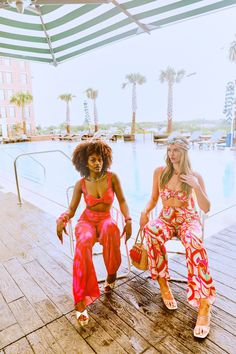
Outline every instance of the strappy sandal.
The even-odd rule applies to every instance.
[[[109,283],[108,284],[107,279],[104,284],[104,293],[107,294],[111,292],[115,286],[115,282],[117,281],[111,282],[113,283]]]
[[[163,297],[166,295],[171,294],[173,297],[173,295],[170,289],[164,292],[161,292],[162,299],[164,303],[164,305],[168,308],[166,309],[172,310],[176,310],[178,308],[176,300],[175,301],[174,296],[172,300],[168,300]]]
[[[76,311],[76,317],[79,323],[82,327],[88,324],[89,320],[89,316],[87,310],[85,309],[84,311],[80,312],[77,310]]]
[[[206,319],[207,319],[207,325],[196,325],[193,332],[194,336],[194,337],[203,339],[206,338],[209,333],[210,329],[210,319],[211,315],[210,314],[208,315],[198,315],[198,320],[199,318]]]

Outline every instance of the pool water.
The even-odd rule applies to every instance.
[[[151,194],[153,172],[156,167],[164,165],[166,151],[166,147],[160,147],[153,143],[150,137],[144,139],[141,135],[138,141],[134,142],[128,142],[118,141],[109,143],[113,150],[113,162],[111,170],[117,173],[120,179],[122,187],[133,217],[138,220],[140,212],[146,204]],[[39,154],[30,156],[23,156],[18,159],[17,168],[19,176],[22,198],[24,197],[25,190],[30,190],[31,192],[44,197],[66,207],[67,203],[66,194],[67,187],[74,185],[80,177],[74,168],[70,160],[66,158],[58,152],[52,152],[45,154]],[[236,152],[227,149],[221,150],[200,150],[196,148],[190,150],[189,153],[193,169],[200,173],[205,181],[206,189],[212,205],[210,214],[214,214],[235,204],[236,200]],[[53,141],[47,142],[23,143],[4,145],[0,145],[0,175],[2,188],[5,184],[10,182],[12,186],[15,178],[13,164],[15,157],[23,153],[58,150],[64,151],[70,158],[77,143]],[[14,186],[13,191],[17,191]]]

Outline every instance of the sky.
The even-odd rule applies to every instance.
[[[59,124],[65,121],[65,103],[58,99],[59,94],[70,93],[76,96],[71,103],[71,125],[83,125],[85,115],[83,103],[86,99],[85,90],[90,87],[98,91],[97,107],[99,123],[130,122],[132,114],[131,101],[131,86],[121,88],[127,74],[134,73],[140,73],[146,77],[146,83],[137,87],[137,122],[144,122],[151,121],[157,123],[167,120],[167,83],[159,83],[160,72],[170,66],[177,70],[185,69],[186,74],[196,73],[174,86],[174,109],[173,120],[178,121],[185,121],[195,119],[206,120],[224,119],[223,109],[224,109],[226,85],[228,81],[234,81],[236,77],[236,64],[229,61],[228,56],[228,51],[230,44],[236,37],[236,7],[188,20],[172,25],[152,31],[151,35],[143,34],[95,50],[65,62],[56,67],[47,64],[31,63],[35,115],[36,125],[46,126]],[[91,120],[93,116],[92,103],[88,101]]]

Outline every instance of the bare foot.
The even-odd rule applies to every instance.
[[[113,283],[116,279],[116,272],[115,274],[109,275],[108,274],[106,281],[108,281],[106,282],[110,284]]]
[[[82,301],[78,302],[75,306],[75,310],[81,312],[83,312],[86,308],[85,303],[84,305],[84,301]]]
[[[201,299],[200,302],[200,304],[198,312],[197,325],[207,325],[209,324],[209,320],[208,318],[210,317],[211,305],[208,299]]]
[[[110,293],[113,289],[115,285],[116,275],[117,277],[116,272],[115,274],[109,275],[108,275],[104,285],[104,293],[106,294]]]

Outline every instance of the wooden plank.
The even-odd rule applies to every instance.
[[[42,321],[32,306],[25,297],[24,297],[10,303],[9,306],[14,315],[17,320],[18,324],[20,325],[23,330],[25,334],[27,334],[43,326],[43,322]]]
[[[222,248],[223,247],[211,243],[209,242],[205,244],[206,248],[206,251],[210,250],[213,251],[221,256],[227,256],[228,260],[232,262],[235,258],[235,254],[234,252],[230,250],[226,250]]]
[[[150,347],[142,353],[147,354],[153,354],[162,353],[153,347]]]
[[[71,324],[65,317],[61,317],[63,318],[58,319],[47,325],[48,329],[56,340],[59,345],[64,351],[66,353],[78,353],[84,354],[84,353],[88,354],[93,353],[93,351],[90,347]]]
[[[221,234],[221,232],[214,235],[214,239],[221,240],[222,242],[222,240],[227,243],[231,245],[232,245],[236,246],[236,233],[235,236],[229,235],[230,234],[225,234],[223,230]]]
[[[16,319],[14,317],[7,304],[3,298],[3,297],[0,292],[0,295],[0,331],[1,331],[6,328],[16,323]]]
[[[23,338],[18,341],[12,344],[4,349],[6,354],[30,354],[34,353],[29,344],[27,340],[28,339]]]
[[[2,349],[12,343],[25,336],[21,328],[18,324],[15,324],[1,331],[0,332],[0,349]]]
[[[26,336],[35,353],[46,354],[60,354],[64,353],[64,352],[50,332],[46,327],[44,327]]]
[[[13,256],[12,251],[9,250],[1,240],[0,241],[0,262],[4,262],[3,261],[8,259],[12,257]]]
[[[167,335],[160,343],[156,344],[155,348],[158,349],[159,352],[163,354],[189,354],[189,350],[178,341],[178,338],[176,339],[169,335]]]
[[[73,301],[72,299],[65,291],[36,261],[25,264],[24,266],[28,273],[32,276],[35,281],[42,289],[45,293],[56,305],[61,311],[63,313],[67,313],[73,309],[74,307]]]
[[[82,328],[78,323],[75,317],[75,313],[74,311],[66,315],[67,319],[71,322],[78,332],[86,341],[96,353],[104,354],[104,351],[110,353],[124,353],[123,348],[114,340],[115,339],[101,327],[98,322],[96,322],[92,316],[92,313],[89,311],[90,318],[89,323],[86,327]]]
[[[106,308],[102,302],[98,301],[90,307],[90,314],[112,338],[118,342],[123,349],[129,353],[141,353],[150,346],[148,342],[139,335],[134,329],[129,326],[119,317],[112,311]]]
[[[118,296],[114,291],[110,297],[103,295],[100,298],[106,307],[117,314],[129,327],[134,328],[136,332],[137,332],[147,341],[153,346],[166,336],[166,331],[161,328],[160,321],[161,321],[160,316],[156,317],[155,321],[151,321],[146,315],[142,313],[135,307],[129,303],[125,301],[122,297]],[[149,311],[148,305],[145,311]],[[124,298],[126,296],[124,290]],[[123,290],[124,285],[122,285]]]
[[[234,335],[225,330],[223,323],[218,323],[214,317],[214,311],[211,322],[211,331],[208,337],[208,339],[215,343],[217,345],[223,350],[228,351],[226,352],[231,352],[236,345],[236,339]],[[186,327],[189,326],[194,329],[195,323],[196,318],[192,319],[197,315],[190,305],[186,303],[185,291],[178,291],[178,288],[180,289],[180,287],[174,285],[174,284],[170,287],[174,290],[173,292],[175,295],[176,299],[181,300],[181,302],[178,302],[179,311],[174,312],[173,316],[178,318],[185,323]],[[153,288],[159,291],[159,285],[155,281],[153,286],[150,288],[148,281],[145,287],[143,286],[138,286],[134,282],[130,282],[130,285],[135,288],[145,296],[151,297],[152,301],[156,302],[156,296],[154,294],[150,294]],[[147,287],[150,290],[147,293]],[[177,290],[179,294],[175,294]],[[224,314],[222,312],[222,320]]]
[[[5,299],[8,303],[17,299],[21,297],[23,297],[23,295],[19,288],[15,283],[12,278],[3,266],[4,265],[0,264],[0,290]]]
[[[218,246],[220,246],[222,249],[222,253],[226,254],[228,250],[235,252],[236,250],[236,244],[224,242],[226,241],[224,239],[214,238],[212,237],[207,240],[207,245]]]
[[[53,245],[51,244],[47,244],[47,245],[43,247],[43,250],[51,257],[55,260],[56,260],[59,265],[66,271],[71,274],[72,272],[73,263],[73,259],[70,256],[66,255]]]
[[[193,316],[194,312],[187,308],[185,304],[179,304],[179,309],[182,311],[171,311],[171,313],[165,309],[164,304],[162,309],[159,304],[160,298],[160,293],[159,295],[159,299],[157,299],[157,282],[146,282],[146,286],[142,285],[138,286],[138,278],[135,285],[134,281],[129,283],[132,284],[132,289],[126,289],[121,292],[120,295],[125,297],[127,301],[140,308],[140,311],[146,312],[146,316],[155,322],[159,312],[159,326],[168,333],[176,338],[185,347],[191,352],[198,353],[219,353],[219,346],[213,343],[208,339],[204,340],[204,345],[201,343],[195,343],[193,335],[193,329],[195,325],[195,320]],[[223,333],[222,338],[216,338],[221,343],[228,338],[232,339],[234,342],[233,336],[227,333],[227,337],[225,337],[225,333]],[[146,305],[148,302],[148,310],[147,312]],[[223,328],[218,328],[220,333]],[[134,291],[140,292],[137,295]],[[209,334],[213,336],[213,332]],[[147,287],[149,291],[147,294]],[[222,352],[225,351],[221,348]],[[195,344],[193,349],[193,343]],[[228,342],[227,345],[231,345]]]
[[[67,272],[54,260],[45,252],[40,248],[38,247],[31,250],[31,253],[33,256],[38,262],[57,282],[57,283],[61,284],[68,281],[72,281],[72,275]]]
[[[61,312],[47,296],[41,288],[34,280],[18,261],[17,259],[12,259],[5,263],[4,262],[5,267],[25,296],[33,306],[43,321],[44,323],[48,323],[57,318],[61,316]]]

